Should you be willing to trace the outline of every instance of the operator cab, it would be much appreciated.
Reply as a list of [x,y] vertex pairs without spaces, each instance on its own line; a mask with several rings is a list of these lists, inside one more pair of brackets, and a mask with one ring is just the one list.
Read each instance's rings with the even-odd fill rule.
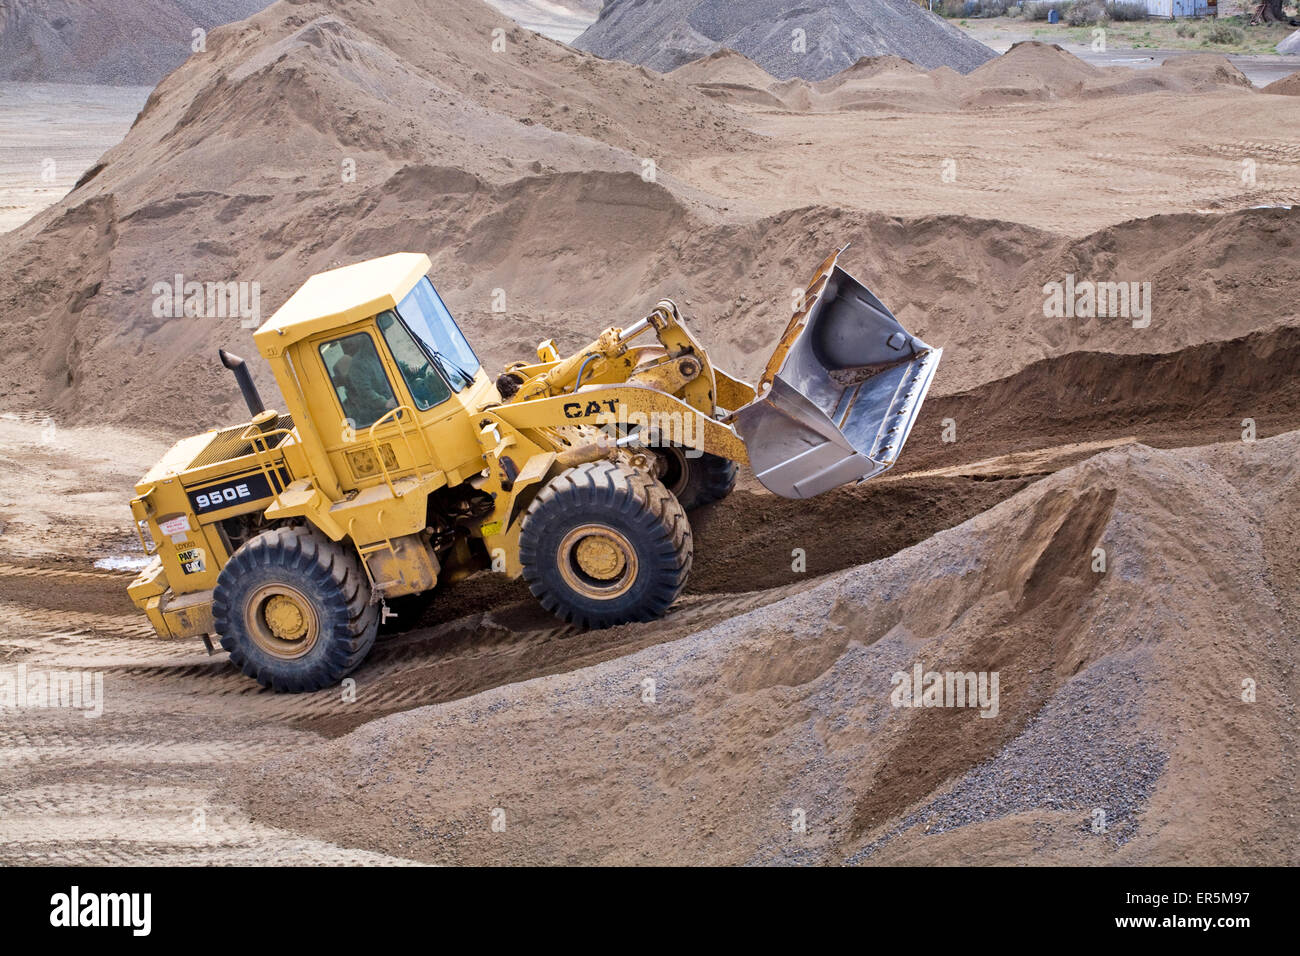
[[424,276],[396,307],[377,314],[374,323],[379,335],[368,329],[325,340],[318,348],[344,418],[351,421],[355,429],[370,428],[390,410],[398,408],[398,390],[388,376],[390,367],[381,351],[385,349],[417,411],[426,412],[473,385],[481,364],[428,278]]
[[445,473],[447,484],[457,484],[482,469],[481,450],[472,426],[472,415],[496,394],[475,353],[426,274],[430,264],[426,256],[404,252],[314,276],[254,335],[291,406],[305,442],[316,441],[341,494],[410,474]]

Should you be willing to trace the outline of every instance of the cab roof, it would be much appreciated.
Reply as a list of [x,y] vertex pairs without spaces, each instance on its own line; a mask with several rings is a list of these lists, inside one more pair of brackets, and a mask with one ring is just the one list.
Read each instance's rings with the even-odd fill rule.
[[316,274],[307,280],[254,334],[254,340],[263,355],[279,354],[289,345],[322,331],[327,331],[396,307],[401,300],[430,269],[431,262],[427,255],[416,253],[397,253]]

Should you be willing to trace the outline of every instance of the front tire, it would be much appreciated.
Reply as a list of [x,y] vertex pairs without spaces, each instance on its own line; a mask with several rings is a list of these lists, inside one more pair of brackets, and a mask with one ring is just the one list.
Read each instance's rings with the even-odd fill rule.
[[689,523],[682,505],[659,482],[641,472],[606,460],[577,466],[552,479],[529,506],[520,534],[520,559],[525,580],[541,605],[561,619],[583,627],[598,628],[662,617],[683,589],[692,563],[693,545]]
[[378,605],[370,603],[370,586],[355,554],[308,527],[285,527],[261,533],[240,547],[219,574],[213,597],[213,622],[232,663],[264,686],[283,692],[313,691],[335,685],[360,665],[374,644],[378,623]]
[[660,480],[688,511],[724,498],[733,490],[737,477],[737,465],[733,462],[708,452],[693,453],[690,449],[675,445],[665,445],[652,448],[662,461]]

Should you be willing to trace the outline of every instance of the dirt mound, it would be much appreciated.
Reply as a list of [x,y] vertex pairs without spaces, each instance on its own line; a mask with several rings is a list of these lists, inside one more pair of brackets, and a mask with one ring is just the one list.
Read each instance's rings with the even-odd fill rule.
[[[306,267],[294,255],[255,265],[256,250],[195,241],[193,255],[225,277],[276,275],[281,296],[314,267],[393,247],[433,249],[438,283],[489,366],[529,353],[544,333],[575,349],[612,319],[593,302],[622,303],[622,316],[644,313],[661,294],[675,297],[723,366],[751,376],[766,358],[788,309],[784,301],[737,290],[775,290],[801,281],[808,264],[835,245],[852,244],[845,265],[871,287],[916,334],[948,350],[933,395],[956,393],[1010,375],[1032,361],[1089,349],[1120,353],[1164,352],[1300,320],[1288,272],[1291,251],[1300,240],[1300,213],[1258,209],[1224,216],[1177,216],[1130,222],[1075,240],[1013,224],[950,216],[905,220],[813,207],[742,223],[710,221],[665,185],[648,183],[633,172],[556,172],[525,176],[501,186],[451,167],[408,165],[340,202],[306,204],[211,191],[152,202],[124,216],[115,194],[76,205],[27,242],[12,281],[24,309],[9,312],[14,341],[37,344],[2,357],[16,407],[62,407],[74,419],[88,406],[122,418],[153,408],[160,378],[172,423],[210,424],[215,400],[235,410],[237,395],[209,354],[240,339],[220,324],[149,317],[149,281],[121,279],[133,256],[146,256],[162,238],[203,221],[213,233],[237,229],[246,215],[266,221],[282,208],[293,218],[266,238],[311,249]],[[1074,281],[1149,283],[1150,325],[1139,329],[1125,316],[1044,315],[1044,285]],[[334,222],[354,221],[357,231],[321,242],[302,210],[330,209]],[[490,311],[492,289],[509,289],[509,315]],[[49,281],[51,262],[70,263]],[[645,236],[663,236],[663,245],[646,246]],[[180,258],[170,271],[196,269]]]
[[[937,102],[928,94],[937,86],[922,69],[896,56],[863,57],[856,63],[826,80],[811,82],[798,78],[779,81],[747,57],[732,50],[724,49],[671,71],[670,76],[730,105],[785,109],[803,112],[895,107],[917,109],[928,107],[949,108],[948,102]],[[946,73],[960,80],[960,75],[945,67]]]
[[813,85],[812,107],[829,111],[856,110],[909,110],[942,112],[957,107],[958,101],[953,94],[951,80],[960,85],[965,79],[946,66],[928,73],[906,60],[893,56],[862,58],[856,64],[828,79]]
[[669,75],[678,80],[692,85],[711,84],[723,84],[746,85],[758,88],[764,88],[775,82],[775,78],[747,56],[731,49],[723,48],[707,56],[690,62],[672,71]]
[[[883,75],[897,75],[914,76],[925,71],[909,61],[898,56],[887,55],[863,57],[852,65],[831,77],[816,84],[818,91],[829,92],[851,81],[877,77]],[[952,72],[950,68],[943,68]]]
[[1158,68],[1094,67],[1057,45],[1025,40],[964,77],[946,66],[928,72],[897,56],[866,57],[829,78],[813,83],[800,79],[776,81],[749,60],[750,68],[717,53],[674,71],[674,76],[731,105],[808,112],[836,112],[850,110],[941,112],[1006,107],[1031,101],[1098,99],[1169,91],[1186,94],[1230,91],[1255,91],[1247,79],[1221,55],[1193,55],[1170,58]]
[[246,17],[266,7],[272,0],[134,0],[129,4],[107,4],[86,0],[11,0],[0,6],[0,80],[91,84],[152,85],[194,53],[195,29],[207,30]]
[[[883,561],[841,572],[797,594],[660,646],[596,666],[386,718],[334,741],[273,759],[239,785],[258,821],[298,827],[344,845],[448,863],[840,863],[1037,860],[1043,863],[1295,864],[1295,824],[1285,817],[1297,757],[1287,686],[1295,655],[1287,634],[1300,618],[1300,566],[1289,538],[1300,496],[1300,433],[1264,441],[1166,453],[1135,445],[1110,451],[1043,480],[982,515]],[[948,673],[973,675],[971,700],[958,696]],[[1258,687],[1252,703],[1242,703],[1245,677]],[[930,677],[908,688],[917,668]]]
[[724,47],[739,51],[777,78],[827,79],[864,57],[895,55],[928,69],[946,65],[965,74],[995,55],[991,50],[935,15],[906,0],[841,0],[793,9],[781,0],[674,0],[650,5],[636,0],[608,0],[595,23],[575,41],[575,46],[608,58],[625,59],[666,73]]
[[[311,272],[404,247],[434,252],[441,287],[495,362],[530,353],[541,335],[513,319],[520,302],[545,298],[566,273],[543,269],[541,286],[484,275],[484,258],[510,247],[523,259],[529,251],[510,244],[521,220],[533,226],[532,247],[563,259],[563,244],[597,253],[616,270],[627,268],[612,257],[629,252],[618,235],[652,236],[682,221],[682,209],[699,201],[688,188],[669,193],[670,175],[645,182],[641,157],[656,155],[659,129],[680,131],[674,159],[684,161],[699,149],[742,147],[754,138],[704,96],[625,64],[603,62],[517,28],[505,34],[510,56],[495,54],[487,43],[460,50],[467,32],[491,37],[502,17],[476,0],[444,2],[435,16],[414,0],[383,5],[338,0],[332,3],[278,4],[247,21],[212,31],[206,57],[192,59],[155,89],[126,139],[102,158],[70,196],[0,242],[10,266],[0,280],[4,333],[23,343],[3,357],[9,400],[74,418],[117,416],[151,422],[165,404],[169,428],[211,423],[216,413],[238,414],[226,377],[212,365],[219,344],[246,353],[252,347],[237,315],[172,316],[155,290],[172,282],[257,283],[263,319]],[[512,309],[505,316],[490,311],[496,287],[508,287]],[[609,279],[589,257],[583,279],[591,289]],[[595,325],[583,314],[561,317],[561,331],[573,324]],[[604,298],[584,302],[592,314],[605,310]],[[275,395],[268,375],[258,367],[259,384]]]
[[1271,83],[1262,88],[1262,92],[1283,95],[1300,95],[1300,70]]
[[979,108],[1027,101],[1125,96],[1165,91],[1189,94],[1236,89],[1253,92],[1254,88],[1248,79],[1223,56],[1214,54],[1182,55],[1168,58],[1158,67],[1146,70],[1121,67],[1100,68],[1087,63],[1055,44],[1026,41],[1014,45],[1002,56],[983,65],[965,79],[961,104],[965,108]]
[[1253,89],[1251,81],[1222,54],[1195,54],[1167,58],[1157,67],[1157,72],[1182,79],[1194,90],[1202,90],[1223,86]]
[[[698,310],[700,325],[714,340],[726,337],[740,354],[726,362],[747,370],[771,347],[772,329],[784,321],[784,303],[729,299],[728,288],[773,288],[815,256],[814,249],[849,242],[844,266],[868,285],[916,336],[947,350],[931,395],[947,394],[1011,375],[1035,360],[1086,350],[1130,354],[1165,352],[1286,324],[1300,324],[1289,263],[1300,240],[1300,210],[1264,209],[1221,215],[1180,215],[1134,220],[1076,239],[1003,222],[947,216],[908,220],[811,208],[771,216],[742,229],[727,225],[699,229],[653,266],[675,295],[679,280],[692,303],[717,303]],[[1133,304],[1149,294],[1150,323],[1135,329],[1136,316],[1084,314],[1085,287],[1101,282],[1138,282]],[[1050,282],[1074,288],[1072,314],[1045,315]],[[726,260],[726,269],[709,265]],[[703,265],[691,274],[690,262]]]
[[[1249,428],[1260,438],[1300,429],[1300,384],[1293,371],[1300,366],[1300,328],[1286,326],[1223,342],[1209,342],[1166,353],[1121,355],[1095,352],[1077,352],[1036,362],[1008,377],[963,392],[929,399],[906,450],[905,467],[911,472],[948,466],[957,452],[964,461],[1025,452],[1074,441],[1131,438],[1147,444],[1174,447],[1221,442],[1240,436]],[[943,442],[945,420],[953,422],[959,450]]]
[[1057,45],[1032,40],[1015,44],[1003,55],[983,65],[967,76],[965,106],[983,106],[1008,101],[1036,100],[1075,96],[1083,92],[1086,86],[1104,75],[1100,69],[1084,62]]
[[799,108],[794,101],[772,91],[779,82],[745,55],[724,48],[700,59],[691,61],[667,74],[672,78],[687,84],[708,95],[734,105],[744,104],[772,108]]

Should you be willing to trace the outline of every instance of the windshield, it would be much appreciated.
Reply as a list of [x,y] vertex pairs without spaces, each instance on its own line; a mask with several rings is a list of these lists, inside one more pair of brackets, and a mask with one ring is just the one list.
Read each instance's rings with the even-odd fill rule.
[[428,278],[424,276],[399,304],[398,313],[410,329],[422,342],[456,391],[460,390],[471,383],[481,365]]
[[377,324],[409,389],[417,408],[422,411],[448,400],[451,393],[446,383],[431,366],[426,354],[394,312],[387,310],[377,317]]

